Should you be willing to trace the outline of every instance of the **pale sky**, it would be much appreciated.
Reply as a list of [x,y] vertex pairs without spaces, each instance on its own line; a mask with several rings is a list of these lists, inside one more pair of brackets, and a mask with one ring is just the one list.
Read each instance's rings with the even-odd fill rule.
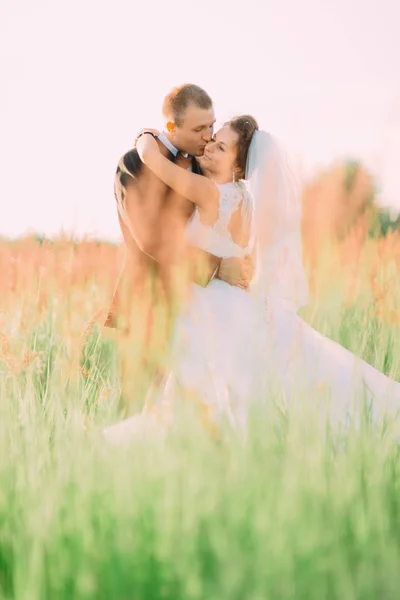
[[0,0],[0,235],[20,235],[29,230],[52,235],[64,230],[114,239],[120,237],[112,186],[118,158],[131,147],[136,134],[143,126],[163,126],[160,113],[163,97],[175,85],[191,81],[204,87],[214,100],[218,120],[245,112],[255,115],[261,126],[279,137],[287,146],[304,178],[338,158],[359,158],[379,177],[382,204],[400,206],[400,177],[397,159],[400,155],[400,10],[398,0],[201,0],[194,2],[179,0],[68,0]]

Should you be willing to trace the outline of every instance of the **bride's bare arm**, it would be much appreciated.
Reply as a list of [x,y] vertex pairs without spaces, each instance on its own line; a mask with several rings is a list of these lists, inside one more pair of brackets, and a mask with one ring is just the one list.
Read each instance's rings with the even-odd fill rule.
[[[219,206],[219,194],[218,189],[212,181],[202,176],[191,173],[176,165],[162,155],[153,136],[142,133],[136,140],[136,148],[142,161],[163,181],[178,193],[204,209],[215,211],[215,218],[218,218]],[[254,270],[251,255],[244,258],[234,258],[222,259],[217,267],[217,277],[233,286],[237,286],[247,289],[252,278]]]
[[219,192],[217,187],[214,182],[201,175],[194,174],[173,163],[162,155],[156,142],[152,135],[144,134],[137,141],[136,149],[143,163],[158,177],[179,194],[200,207],[208,210],[213,209],[218,210],[219,202]]

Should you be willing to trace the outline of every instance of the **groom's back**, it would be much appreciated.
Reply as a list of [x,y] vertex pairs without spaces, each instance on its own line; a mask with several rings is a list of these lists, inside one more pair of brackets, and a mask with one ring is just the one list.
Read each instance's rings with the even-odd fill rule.
[[[173,266],[182,264],[186,254],[184,228],[193,211],[193,204],[173,191],[159,179],[141,162],[135,148],[124,155],[119,161],[115,179],[115,196],[117,203],[118,217],[126,248],[126,258],[124,268],[114,296],[112,309],[106,324],[113,326],[116,315],[129,314],[138,299],[146,305],[152,305],[154,298],[145,298],[150,273],[157,285],[151,285],[152,291],[170,287],[171,270]],[[159,143],[160,151],[166,156],[171,157],[164,145]]]
[[[128,248],[135,254],[141,253],[153,257],[159,265],[172,260],[178,260],[182,255],[176,253],[185,240],[183,233],[188,220],[193,212],[193,204],[170,188],[158,178],[141,162],[135,147],[119,161],[115,181],[115,194],[119,219],[123,224],[123,235]],[[172,155],[162,143],[158,142],[160,150],[163,154],[172,160]],[[185,159],[179,158],[174,162],[186,167]]]

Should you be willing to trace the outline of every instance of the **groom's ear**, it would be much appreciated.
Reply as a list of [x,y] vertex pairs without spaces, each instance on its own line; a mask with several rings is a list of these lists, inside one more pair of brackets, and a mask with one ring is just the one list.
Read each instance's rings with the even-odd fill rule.
[[173,133],[175,129],[175,123],[172,121],[168,121],[166,124],[166,128],[168,133]]

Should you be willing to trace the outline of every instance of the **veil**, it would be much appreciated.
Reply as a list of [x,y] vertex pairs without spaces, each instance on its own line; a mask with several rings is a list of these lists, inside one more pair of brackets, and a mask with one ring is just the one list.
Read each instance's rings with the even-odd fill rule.
[[252,242],[256,255],[255,276],[251,285],[251,292],[263,298],[269,307],[280,306],[296,311],[308,302],[308,283],[302,260],[301,215],[301,204],[296,184],[283,152],[272,135],[264,131],[256,131],[252,138],[248,154],[246,169],[247,188],[253,202]]

